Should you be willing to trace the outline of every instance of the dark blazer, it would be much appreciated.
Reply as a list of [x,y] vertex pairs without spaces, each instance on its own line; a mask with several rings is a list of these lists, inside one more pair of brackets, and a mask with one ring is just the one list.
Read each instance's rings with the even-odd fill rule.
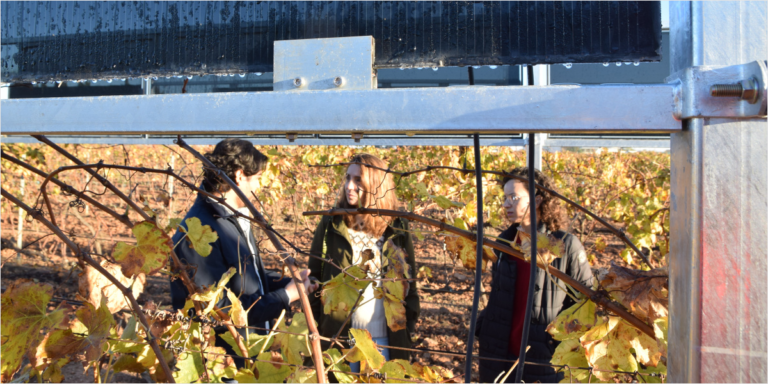
[[[493,265],[491,289],[488,304],[479,316],[476,334],[479,338],[479,356],[484,357],[512,360],[518,359],[517,353],[508,352],[517,276],[517,265],[513,257],[496,251],[499,260]],[[536,275],[531,325],[529,331],[528,344],[532,347],[526,354],[526,361],[536,362],[549,364],[553,353],[558,344],[546,331],[547,326],[562,310],[576,303],[554,284],[556,283],[565,288],[565,283],[552,276],[549,282],[543,270],[539,269]],[[547,232],[564,243],[564,255],[550,264],[583,284],[591,287],[593,283],[593,275],[582,244],[575,236],[562,231],[549,232],[543,224],[538,228],[539,232]],[[559,382],[564,376],[549,367],[526,365],[523,378],[524,382]],[[503,371],[508,370],[512,363],[484,360],[480,360],[480,382],[492,382]],[[518,225],[513,225],[498,236],[503,239],[513,241],[517,232]],[[508,380],[515,380],[513,372]]]
[[[352,265],[352,246],[350,242],[347,228],[342,216],[324,216],[315,231],[310,251],[314,255],[321,255],[332,260],[343,269]],[[411,280],[408,293],[405,298],[406,322],[406,329],[394,332],[387,328],[390,345],[394,346],[410,348],[412,344],[410,334],[415,331],[415,327],[420,311],[420,305],[416,282]],[[407,255],[407,262],[410,267],[411,276],[415,277],[417,270],[415,264],[413,245],[411,235],[408,231],[408,221],[397,217],[384,233],[385,239],[392,239],[394,243],[405,251]],[[313,314],[319,325],[319,331],[322,336],[333,337],[346,319],[346,316],[336,317],[332,314],[324,314],[320,296],[320,289],[310,296],[310,302],[312,306]],[[308,265],[312,276],[323,282],[328,281],[338,274],[340,270],[317,259],[310,258]],[[410,352],[393,349],[389,349],[390,359],[410,359]],[[340,335],[347,336],[350,327],[349,321]],[[328,348],[327,341],[323,348]]]
[[[200,219],[202,225],[209,225],[218,235],[218,240],[212,244],[212,251],[209,256],[203,257],[190,247],[186,239],[176,247],[176,254],[184,262],[196,268],[189,273],[194,276],[194,283],[200,287],[216,284],[224,273],[232,266],[238,270],[226,286],[239,296],[244,309],[251,308],[248,315],[249,326],[263,327],[265,322],[271,322],[278,317],[283,309],[290,313],[289,296],[284,288],[290,282],[290,278],[281,278],[279,273],[266,271],[258,252],[252,256],[244,233],[237,223],[237,217],[227,212],[223,206],[209,200],[203,195],[198,194],[197,198],[184,219],[195,217]],[[183,308],[188,294],[187,290],[180,280],[172,280],[171,285],[172,306],[175,310]],[[230,302],[225,294],[217,304],[219,308],[229,307]],[[178,231],[173,237],[174,244],[178,243],[185,234]],[[254,331],[266,335],[266,331]],[[262,284],[264,294],[260,293]],[[256,243],[251,233],[251,240]],[[183,220],[181,225],[187,226]]]

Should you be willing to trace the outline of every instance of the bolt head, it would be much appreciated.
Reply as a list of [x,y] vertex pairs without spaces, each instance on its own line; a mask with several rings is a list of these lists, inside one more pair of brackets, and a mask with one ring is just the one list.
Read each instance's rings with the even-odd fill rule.
[[303,82],[301,78],[295,78],[293,81],[293,85],[298,88],[299,86],[300,88],[303,84]]
[[344,77],[338,76],[336,77],[335,77],[333,82],[336,87],[340,87],[344,85],[345,81]]
[[756,78],[751,78],[751,79],[743,81],[742,82],[743,91],[742,92],[741,99],[745,100],[751,104],[753,104],[757,102],[759,98],[759,84]]

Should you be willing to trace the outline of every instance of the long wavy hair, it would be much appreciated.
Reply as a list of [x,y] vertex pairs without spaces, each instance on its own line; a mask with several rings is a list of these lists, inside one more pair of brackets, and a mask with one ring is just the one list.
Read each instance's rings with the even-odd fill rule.
[[[543,190],[537,188],[536,195],[541,197],[542,201],[537,210],[537,219],[538,223],[544,223],[550,231],[566,230],[568,226],[567,216],[563,205],[559,198]],[[535,183],[557,192],[557,189],[551,179],[539,170],[534,170],[534,177]],[[528,167],[519,167],[507,172],[508,175],[520,177],[528,179]],[[502,187],[508,182],[512,180],[521,181],[511,177],[505,176],[502,180]]]
[[[346,183],[343,183],[339,191],[338,208],[365,208],[389,210],[396,210],[399,206],[392,174],[376,168],[388,169],[388,164],[374,155],[366,154],[357,154],[350,159],[350,163],[360,163],[361,169],[361,194],[357,207],[349,204],[345,190]],[[382,235],[390,223],[389,219],[384,216],[365,214],[344,215],[344,221],[349,228],[378,236]]]
[[[237,170],[242,170],[245,176],[251,176],[265,169],[268,162],[268,157],[256,149],[251,142],[245,140],[232,138],[223,140],[216,145],[213,151],[203,155],[217,167],[224,171],[231,180],[235,181],[235,174]],[[204,169],[204,185],[206,190],[210,192],[219,192],[223,193],[228,192],[231,188],[217,173],[210,169]]]

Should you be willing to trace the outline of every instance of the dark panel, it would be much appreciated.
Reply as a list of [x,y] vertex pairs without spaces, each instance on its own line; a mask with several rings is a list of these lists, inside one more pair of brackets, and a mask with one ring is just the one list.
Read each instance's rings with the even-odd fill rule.
[[184,1],[162,2],[28,2],[2,1],[2,43],[0,67],[3,82],[12,82],[258,72],[272,72],[273,48],[275,40],[372,35],[376,41],[376,66],[380,68],[551,63],[639,62],[660,60],[661,31],[659,2],[632,1],[626,2],[427,2],[356,1],[290,2],[201,2]]

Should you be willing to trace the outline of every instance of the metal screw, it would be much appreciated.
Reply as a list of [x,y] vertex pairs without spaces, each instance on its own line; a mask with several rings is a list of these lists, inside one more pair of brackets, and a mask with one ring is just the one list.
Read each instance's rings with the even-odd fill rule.
[[352,133],[352,137],[354,140],[354,142],[359,143],[363,137],[363,133]]
[[294,87],[298,88],[302,86],[303,85],[303,81],[302,78],[299,77],[294,79],[293,82]]
[[345,80],[343,77],[339,76],[338,76],[334,78],[334,85],[337,87],[341,87],[345,84]]
[[711,96],[716,97],[738,97],[749,102],[751,105],[757,102],[759,98],[759,83],[757,79],[753,77],[753,78],[734,84],[716,84],[711,86],[710,91]]

